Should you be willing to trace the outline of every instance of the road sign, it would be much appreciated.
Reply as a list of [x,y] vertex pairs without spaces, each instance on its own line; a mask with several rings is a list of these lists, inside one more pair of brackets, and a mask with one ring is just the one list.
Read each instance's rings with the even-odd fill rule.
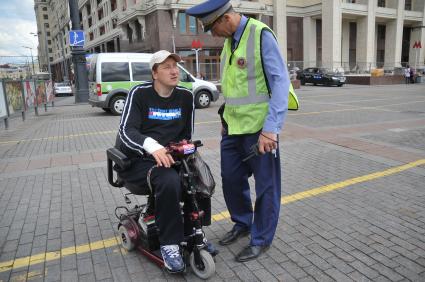
[[421,43],[421,41],[415,41],[414,45],[413,46],[414,49],[418,48],[418,49],[422,48]]
[[85,40],[84,31],[82,30],[70,30],[69,33],[69,40],[70,46],[84,46]]

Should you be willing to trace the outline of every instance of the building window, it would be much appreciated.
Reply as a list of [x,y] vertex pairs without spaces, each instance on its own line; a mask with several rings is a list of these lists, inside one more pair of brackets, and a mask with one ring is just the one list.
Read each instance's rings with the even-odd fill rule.
[[51,45],[51,40],[48,40],[48,44]]
[[386,7],[386,1],[384,0],[378,0],[378,4],[377,2],[378,6],[379,7]]
[[316,22],[316,61],[317,66],[322,66],[322,21],[321,19],[317,19]]
[[377,42],[376,49],[377,47],[376,56],[376,63],[378,68],[380,68],[384,66],[385,58],[385,53],[386,45],[385,47],[386,41],[386,26],[384,25],[378,25],[377,30]]
[[89,35],[89,39],[90,41],[94,39],[94,37],[93,32],[90,32]]
[[101,20],[104,16],[103,12],[103,8],[100,8],[98,11],[98,19]]
[[100,27],[99,30],[99,34],[101,35],[105,34],[105,26],[104,25]]
[[50,32],[47,32],[47,36],[50,36]]
[[411,11],[412,9],[412,0],[405,0],[405,10]]
[[47,20],[48,19],[48,15],[46,14],[44,14],[43,17],[43,19]]
[[52,53],[52,48],[48,48],[48,52],[51,53]]
[[182,12],[180,13],[179,14],[179,26],[180,34],[197,34],[197,21],[195,17],[189,16]]
[[113,11],[117,9],[117,2],[116,1],[118,0],[111,0],[111,11]]
[[92,16],[88,17],[88,26],[91,27],[92,25],[92,17],[90,17]]
[[47,7],[43,7],[42,10],[43,11],[47,11]]

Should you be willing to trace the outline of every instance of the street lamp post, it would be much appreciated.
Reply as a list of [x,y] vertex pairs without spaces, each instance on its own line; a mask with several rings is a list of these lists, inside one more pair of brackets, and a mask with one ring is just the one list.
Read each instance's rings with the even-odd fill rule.
[[[85,53],[83,47],[79,46],[74,46],[72,49],[72,54],[75,76],[75,83],[76,89],[75,102],[78,103],[84,102],[88,102],[89,95],[88,84],[88,80]],[[78,4],[78,0],[69,0],[70,17],[72,24],[72,30],[81,30],[80,22]]]
[[30,50],[31,59],[32,63],[32,75],[33,75],[35,74],[34,63],[32,52],[32,48],[31,47],[23,46],[21,46]]
[[[37,57],[38,67],[38,71],[40,72],[42,68],[41,69],[40,57],[37,51]],[[38,34],[34,33],[35,32],[31,32],[28,34],[35,36],[33,37],[38,37]],[[38,52],[38,49],[37,50]]]

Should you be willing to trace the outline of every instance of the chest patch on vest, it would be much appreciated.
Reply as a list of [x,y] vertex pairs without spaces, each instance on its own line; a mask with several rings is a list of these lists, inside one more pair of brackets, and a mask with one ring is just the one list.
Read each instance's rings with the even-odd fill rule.
[[241,57],[237,59],[237,65],[240,66],[238,67],[242,69],[246,68],[246,59],[242,57]]

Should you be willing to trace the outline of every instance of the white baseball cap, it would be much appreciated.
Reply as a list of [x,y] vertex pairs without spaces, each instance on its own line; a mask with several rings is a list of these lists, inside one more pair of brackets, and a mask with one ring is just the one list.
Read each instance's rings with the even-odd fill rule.
[[163,63],[167,58],[172,57],[176,62],[180,62],[181,61],[181,57],[178,55],[174,53],[170,53],[169,51],[165,50],[160,50],[152,55],[152,56],[149,63],[150,69],[152,70],[154,65]]

